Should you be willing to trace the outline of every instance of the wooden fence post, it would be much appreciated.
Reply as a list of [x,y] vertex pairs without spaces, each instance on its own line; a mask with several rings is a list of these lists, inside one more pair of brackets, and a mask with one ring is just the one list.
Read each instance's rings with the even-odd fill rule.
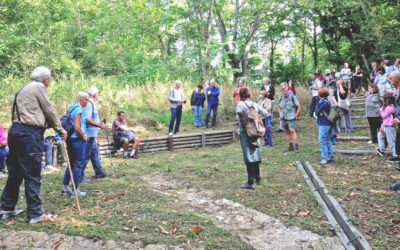
[[206,134],[204,133],[202,133],[201,138],[201,147],[204,148],[206,147]]
[[169,136],[168,139],[168,149],[169,151],[173,151],[173,136]]

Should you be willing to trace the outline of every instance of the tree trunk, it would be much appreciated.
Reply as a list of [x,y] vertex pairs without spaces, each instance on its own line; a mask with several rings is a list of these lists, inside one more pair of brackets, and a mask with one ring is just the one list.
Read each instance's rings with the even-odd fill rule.
[[250,44],[247,44],[244,49],[241,62],[242,64],[242,70],[241,77],[247,77],[248,65],[248,56],[250,49]]
[[269,69],[270,67],[270,76],[273,77],[274,60],[274,48],[275,50],[274,40],[269,41],[271,42],[270,58]]
[[205,45],[204,54],[205,58],[203,66],[203,82],[205,85],[208,81],[209,76],[210,58],[210,51],[211,31],[212,23],[213,9],[213,5],[214,1],[210,1],[210,6],[208,15],[207,22],[205,29],[204,38],[205,36]]
[[318,68],[318,54],[317,37],[317,33],[316,28],[317,30],[317,25],[315,21],[313,21],[313,40],[314,52],[313,56],[314,54],[314,64],[315,68]]
[[302,46],[301,59],[302,75],[302,83],[305,83],[305,52],[306,36],[306,17],[304,17],[304,24],[303,35]]

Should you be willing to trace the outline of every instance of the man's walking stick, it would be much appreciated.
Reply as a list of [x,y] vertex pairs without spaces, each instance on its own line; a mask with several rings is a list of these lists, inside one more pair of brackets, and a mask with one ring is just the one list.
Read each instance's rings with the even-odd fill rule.
[[76,200],[76,202],[79,214],[80,216],[81,212],[80,205],[78,196],[74,180],[73,175],[73,174],[71,166],[67,149],[65,141],[61,142],[63,143],[64,151],[66,152],[67,164],[69,171],[71,179],[72,185]]
[[[113,175],[115,176],[113,177],[116,177],[113,165],[111,152],[111,148],[108,134],[108,130],[107,129],[105,130],[107,142],[109,155],[110,163]],[[103,123],[106,124],[106,119],[103,119]]]

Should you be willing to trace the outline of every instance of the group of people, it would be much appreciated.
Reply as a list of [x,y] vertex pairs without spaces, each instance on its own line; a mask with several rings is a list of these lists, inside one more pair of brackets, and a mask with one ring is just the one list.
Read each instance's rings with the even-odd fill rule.
[[[211,125],[212,129],[216,129],[219,100],[220,91],[214,79],[211,79],[208,86],[204,93],[202,84],[197,85],[195,90],[191,93],[190,103],[193,113],[194,120],[194,124],[195,128],[200,128],[204,126],[205,128],[209,128],[209,120],[212,111],[213,115]],[[182,116],[182,107],[186,102],[184,92],[182,88],[182,83],[180,80],[176,80],[174,88],[169,91],[168,99],[170,103],[171,115],[169,126],[169,136],[175,135],[179,133],[180,124]],[[206,116],[203,124],[202,120],[202,116],[204,104],[207,98],[207,107]]]
[[[39,66],[33,70],[28,83],[18,90],[14,97],[12,108],[12,124],[8,132],[8,138],[4,132],[4,128],[0,126],[0,179],[7,177],[7,181],[2,193],[0,203],[0,220],[4,220],[20,214],[25,211],[16,208],[19,195],[20,186],[24,180],[27,206],[27,223],[41,223],[46,216],[52,218],[51,214],[44,214],[40,197],[41,169],[53,169],[51,149],[54,143],[62,151],[67,150],[61,156],[66,168],[63,181],[64,186],[60,194],[75,197],[75,192],[70,187],[71,177],[74,181],[77,195],[81,197],[87,194],[79,189],[81,181],[87,183],[91,180],[84,176],[87,163],[91,161],[95,174],[94,178],[103,178],[112,176],[102,168],[97,141],[99,129],[107,129],[105,122],[101,123],[96,104],[99,96],[99,91],[96,87],[92,87],[86,92],[79,92],[74,103],[69,106],[66,113],[60,121],[47,93],[47,88],[51,81],[51,74],[50,69],[44,66]],[[119,111],[118,116],[112,124],[113,140],[117,148],[123,147],[124,158],[137,158],[137,151],[140,139],[134,133],[133,129],[128,127],[125,118],[125,111]],[[44,133],[47,128],[52,128],[57,132],[54,137],[44,137]],[[46,151],[45,166],[42,166],[42,153]],[[132,150],[128,156],[128,143],[133,143]],[[7,163],[8,177],[4,174],[5,162]],[[67,166],[68,159],[72,173],[72,177]],[[66,124],[70,123],[70,127]]]

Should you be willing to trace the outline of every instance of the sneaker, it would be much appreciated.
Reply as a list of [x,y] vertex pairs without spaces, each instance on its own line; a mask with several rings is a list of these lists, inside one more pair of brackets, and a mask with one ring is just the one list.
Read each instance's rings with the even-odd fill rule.
[[211,128],[214,130],[216,130],[216,127],[214,126]]
[[393,191],[400,192],[400,187],[399,183],[394,183],[396,184],[391,184],[389,187],[390,190]]
[[245,183],[240,186],[240,188],[245,189],[255,189],[253,184],[249,184],[248,182]]
[[0,180],[6,178],[7,176],[5,173],[1,172],[0,173]]
[[129,159],[129,155],[127,154],[122,157],[125,159]]
[[63,162],[62,165],[63,168],[69,167],[68,166],[67,162]]
[[[78,189],[76,190],[77,192],[78,197],[82,197],[86,196],[86,192],[82,192]],[[71,198],[75,198],[75,193],[73,192],[71,196]]]
[[84,175],[83,179],[82,177],[80,181],[81,183],[90,184],[92,182],[90,178],[86,178]]
[[173,132],[171,132],[170,131],[169,136],[173,136]]
[[328,163],[335,163],[336,161],[333,155],[332,156],[328,156]]
[[63,187],[63,188],[61,192],[61,195],[72,195],[73,193],[73,191],[67,186]]
[[378,148],[376,150],[377,155],[381,156],[382,158],[384,155],[384,151]]
[[51,219],[55,216],[52,214],[42,214],[41,216],[34,218],[30,219],[28,223],[31,224],[41,223],[46,221],[47,220],[48,222],[48,219]]
[[51,165],[47,165],[43,168],[46,170],[55,171],[59,171],[59,170]]
[[328,164],[328,160],[324,158],[322,158],[320,162],[320,165],[324,165]]
[[396,165],[398,166],[395,166],[395,169],[399,171],[400,171],[400,165]]
[[400,161],[400,159],[397,155],[397,157],[392,157],[394,156],[390,157],[389,159],[385,160],[390,163],[396,163]]
[[179,132],[174,132],[173,135],[178,135]]
[[256,180],[255,183],[257,185],[261,185],[261,178],[260,180]]
[[103,178],[110,177],[113,175],[109,173],[102,172],[102,173],[97,175],[97,174],[93,177],[97,179]]
[[295,147],[294,150],[295,153],[299,153],[299,148],[297,147]]
[[366,143],[368,144],[372,144],[373,143],[372,140],[370,140]]
[[278,128],[274,131],[277,132],[284,132],[284,130],[280,128]]
[[0,221],[8,220],[9,219],[15,216],[17,216],[25,212],[24,210],[20,209],[15,209],[11,211],[6,211],[4,210],[0,211]]
[[134,155],[130,155],[130,158],[134,159],[138,159],[138,157],[135,153]]

